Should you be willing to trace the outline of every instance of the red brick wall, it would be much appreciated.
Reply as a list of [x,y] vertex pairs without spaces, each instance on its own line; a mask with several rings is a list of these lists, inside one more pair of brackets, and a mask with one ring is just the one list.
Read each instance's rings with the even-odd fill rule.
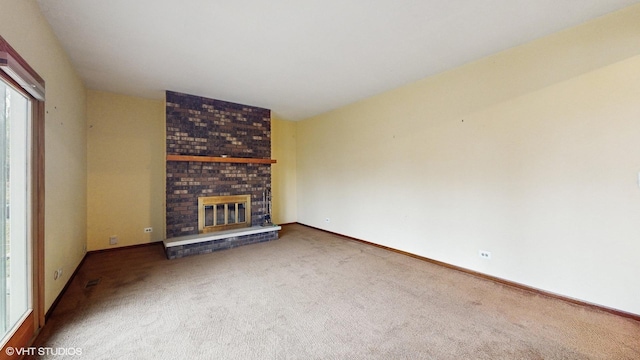
[[[174,92],[166,91],[166,147],[168,155],[190,155],[242,157],[249,158],[271,158],[270,121],[270,110]],[[251,194],[252,202],[252,225],[262,224],[264,214],[263,205],[263,193],[265,186],[271,186],[271,169],[270,165],[252,164],[187,162],[168,161],[166,173],[166,208],[167,238],[198,233],[197,200],[199,196],[237,195]]]

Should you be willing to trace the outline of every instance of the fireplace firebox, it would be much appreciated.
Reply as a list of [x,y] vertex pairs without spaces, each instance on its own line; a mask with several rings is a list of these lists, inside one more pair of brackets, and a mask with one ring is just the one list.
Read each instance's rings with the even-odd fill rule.
[[198,225],[199,233],[205,233],[247,227],[251,226],[251,195],[237,195],[233,196],[222,196],[198,197]]

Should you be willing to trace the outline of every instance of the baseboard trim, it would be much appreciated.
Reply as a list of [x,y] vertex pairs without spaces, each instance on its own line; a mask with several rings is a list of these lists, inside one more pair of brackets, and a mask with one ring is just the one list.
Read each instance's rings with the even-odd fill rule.
[[109,252],[126,249],[139,248],[139,247],[154,246],[161,245],[162,241],[153,242],[112,248],[88,251],[84,256],[65,285],[62,290],[58,295],[45,315],[45,324],[47,323],[51,315],[57,306],[63,296],[74,279],[79,270],[84,263],[87,257],[91,254]]
[[61,291],[53,302],[49,309],[45,314],[45,322],[42,327],[48,322],[51,315],[54,310],[57,306],[61,299],[63,295],[67,290],[70,285],[74,279],[77,273],[85,261],[89,253],[88,252],[84,254],[82,259]]
[[450,269],[458,271],[480,278],[498,283],[521,290],[570,303],[576,305],[598,310],[634,320],[640,322],[640,315],[580,300],[543,290],[519,283],[482,273],[422,256],[363,240],[304,224],[298,222],[297,224],[327,233],[332,234],[345,239],[369,245],[421,260]]
[[87,254],[94,253],[100,253],[116,251],[126,249],[131,249],[150,246],[158,245],[162,245],[164,241],[160,240],[159,241],[155,241],[147,243],[130,245],[117,247],[93,250],[87,252]]

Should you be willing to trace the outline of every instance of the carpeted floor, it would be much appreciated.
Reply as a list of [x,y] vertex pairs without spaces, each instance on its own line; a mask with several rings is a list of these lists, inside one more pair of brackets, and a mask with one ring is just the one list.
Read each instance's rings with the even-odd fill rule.
[[[279,240],[170,261],[165,259],[161,245],[90,254],[37,340],[36,346],[80,349],[82,356],[53,356],[41,358],[128,359],[640,359],[640,322],[512,288],[386,250],[345,239],[299,225],[286,225]],[[100,279],[97,285],[86,288],[87,281]]]

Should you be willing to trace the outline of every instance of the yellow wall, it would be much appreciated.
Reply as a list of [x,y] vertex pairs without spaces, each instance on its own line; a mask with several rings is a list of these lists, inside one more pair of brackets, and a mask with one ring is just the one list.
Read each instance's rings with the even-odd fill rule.
[[296,179],[296,123],[284,120],[272,114],[271,125],[272,158],[277,160],[276,164],[272,165],[272,221],[277,224],[283,224],[297,222]]
[[[88,90],[87,96],[88,142],[88,215],[87,240],[88,251],[160,241],[164,238],[165,194],[165,139],[164,100],[151,100],[103,92]],[[118,236],[118,245],[109,245],[110,236]],[[153,233],[143,233],[146,227],[153,227]]]
[[[46,162],[45,171],[45,311],[47,311],[70,277],[84,255],[86,224],[86,150],[85,89],[64,51],[58,42],[35,1],[27,0],[0,0],[0,35],[10,43],[44,79],[46,84],[45,143]],[[54,281],[54,271],[59,268],[63,269],[63,276]]]
[[[640,6],[635,6],[568,30],[298,123],[297,128],[297,184],[298,222],[369,241],[588,302],[640,314],[640,287],[634,285],[640,272],[640,189],[639,185],[640,155]],[[480,259],[479,249],[492,252],[491,260]]]

